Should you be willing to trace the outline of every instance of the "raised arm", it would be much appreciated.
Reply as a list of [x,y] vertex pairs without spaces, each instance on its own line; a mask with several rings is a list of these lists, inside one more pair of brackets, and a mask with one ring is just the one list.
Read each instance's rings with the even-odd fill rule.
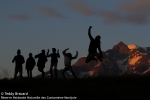
[[47,55],[45,56],[50,57],[49,52],[49,48],[47,51]]
[[94,40],[94,39],[91,34],[91,30],[92,26],[89,26],[88,33],[88,37],[89,35],[90,40]]
[[57,51],[57,57],[60,58],[59,49]]
[[66,56],[66,51],[70,49],[68,48],[66,49],[62,52],[64,56],[65,54]]
[[76,55],[73,57],[72,58],[72,59],[76,59],[78,55],[78,51],[76,51]]

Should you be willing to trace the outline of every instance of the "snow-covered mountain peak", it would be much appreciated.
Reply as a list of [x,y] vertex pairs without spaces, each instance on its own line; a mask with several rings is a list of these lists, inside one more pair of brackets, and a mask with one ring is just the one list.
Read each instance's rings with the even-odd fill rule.
[[128,47],[131,51],[132,50],[137,48],[137,46],[133,44],[129,44],[131,45],[128,45]]

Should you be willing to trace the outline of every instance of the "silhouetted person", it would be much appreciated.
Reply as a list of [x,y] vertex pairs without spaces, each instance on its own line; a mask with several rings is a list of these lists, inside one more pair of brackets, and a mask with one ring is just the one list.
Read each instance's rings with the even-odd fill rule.
[[74,77],[75,79],[76,77],[76,76],[71,65],[71,60],[76,59],[78,55],[78,51],[76,51],[76,54],[73,58],[71,53],[66,53],[67,49],[68,50],[70,49],[68,48],[66,49],[62,52],[64,56],[64,61],[65,67],[62,72],[63,77],[66,78],[64,73],[69,70],[72,74]]
[[35,55],[35,58],[38,58],[37,66],[39,71],[42,73],[42,77],[46,76],[45,75],[45,73],[43,69],[44,69],[45,65],[46,61],[47,63],[47,58],[45,54],[45,50],[42,50],[42,53]]
[[22,77],[22,65],[25,61],[23,55],[22,57],[21,52],[19,48],[17,51],[17,55],[13,58],[12,63],[16,62],[15,63],[15,69],[14,78],[15,80],[19,71],[20,77],[21,79]]
[[51,62],[50,69],[51,79],[53,77],[52,70],[53,66],[54,68],[55,74],[55,78],[57,78],[57,68],[58,58],[60,58],[59,51],[58,49],[56,54],[56,49],[54,48],[52,48],[52,52],[54,53],[49,54],[49,50],[48,48],[47,57],[51,57]]
[[[91,35],[91,30],[92,26],[90,26],[88,30],[88,35],[90,39],[90,43],[88,51],[89,52],[87,57],[85,61],[87,63],[91,61],[92,60],[96,60],[96,61],[98,60],[94,57],[96,56],[102,63],[102,59],[103,57],[100,45],[101,41],[100,43],[101,36],[99,36],[99,35],[95,37],[95,40]],[[99,52],[98,54],[97,50],[98,48]]]
[[26,67],[28,78],[32,78],[32,71],[36,63],[34,58],[32,57],[32,53],[29,53],[29,57],[26,61]]

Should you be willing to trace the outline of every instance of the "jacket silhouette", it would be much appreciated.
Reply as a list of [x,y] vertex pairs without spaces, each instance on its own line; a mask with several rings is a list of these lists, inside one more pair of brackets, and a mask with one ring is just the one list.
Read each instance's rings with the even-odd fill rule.
[[35,55],[35,58],[38,58],[37,64],[38,70],[42,73],[42,77],[46,76],[45,75],[45,73],[43,69],[44,69],[45,65],[46,61],[47,63],[47,58],[45,54],[45,50],[42,50],[42,53]]
[[13,58],[12,63],[16,62],[15,63],[15,69],[14,78],[15,80],[19,71],[20,75],[20,78],[22,78],[22,68],[23,70],[22,66],[23,68],[22,63],[23,65],[25,61],[23,56],[21,54],[21,50],[19,48],[17,51],[17,55]]
[[49,50],[48,48],[47,57],[51,57],[50,73],[52,79],[53,77],[52,69],[54,66],[55,78],[57,78],[57,68],[58,58],[60,58],[59,51],[58,49],[56,54],[56,49],[54,48],[52,48],[52,52],[53,53],[49,54]]
[[[87,57],[85,61],[87,63],[91,61],[92,60],[96,60],[96,61],[98,60],[94,57],[96,56],[102,63],[102,59],[103,57],[100,45],[101,41],[100,43],[101,36],[97,35],[94,40],[94,38],[93,38],[91,34],[91,30],[92,26],[90,26],[88,30],[88,34],[90,41],[90,43],[88,51],[89,52]],[[98,48],[99,54],[97,51]]]
[[32,71],[36,63],[34,58],[32,57],[32,53],[29,53],[29,57],[26,61],[26,67],[28,78],[32,78]]

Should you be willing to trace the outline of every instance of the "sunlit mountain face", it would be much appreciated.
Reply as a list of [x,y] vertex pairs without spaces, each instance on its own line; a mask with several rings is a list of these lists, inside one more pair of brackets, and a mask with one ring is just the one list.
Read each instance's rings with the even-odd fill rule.
[[139,75],[149,74],[150,72],[150,47],[141,47],[137,45],[132,44],[128,45],[127,45],[121,41],[117,44],[113,46],[113,48],[108,50],[102,53],[104,57],[103,62],[97,61],[92,61],[87,64],[85,62],[86,57],[84,56],[80,58],[79,59],[73,66],[74,70],[78,77],[95,77],[101,75],[116,75],[133,74],[141,74]]

